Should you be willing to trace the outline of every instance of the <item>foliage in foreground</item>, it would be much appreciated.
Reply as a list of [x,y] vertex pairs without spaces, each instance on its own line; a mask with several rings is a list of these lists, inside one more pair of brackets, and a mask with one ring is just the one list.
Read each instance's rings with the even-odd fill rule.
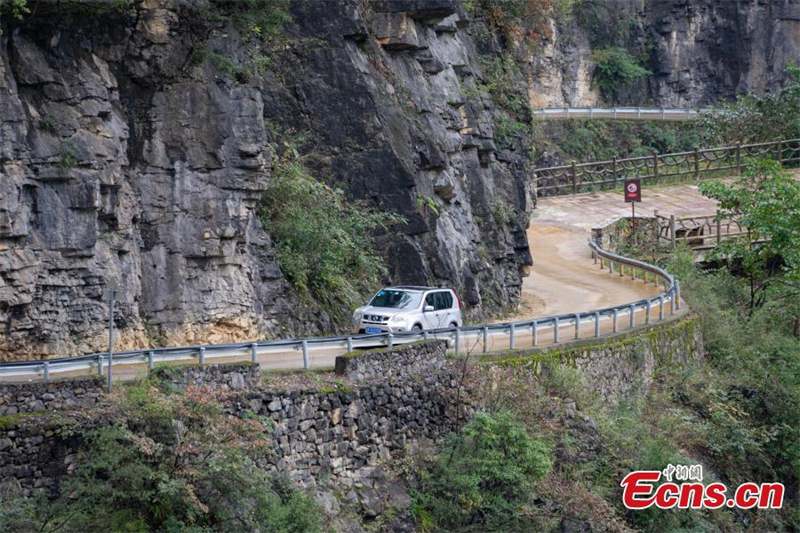
[[414,494],[414,513],[425,530],[448,531],[461,531],[512,530],[525,518],[522,509],[529,499],[533,483],[547,473],[551,467],[550,451],[546,445],[530,437],[525,429],[509,412],[495,414],[478,413],[472,421],[446,441],[440,456],[431,470],[420,472],[420,488]]
[[765,160],[749,160],[742,176],[732,184],[721,182],[706,182],[699,185],[703,194],[719,202],[720,213],[717,218],[722,221],[731,220],[738,224],[746,234],[723,241],[714,251],[714,257],[731,262],[740,267],[749,284],[750,291],[750,312],[764,304],[769,298],[769,290],[776,285],[791,289],[796,293],[800,292],[800,184],[785,171],[777,161]]
[[373,236],[375,231],[403,221],[401,216],[374,210],[364,202],[349,200],[342,190],[330,187],[311,176],[292,147],[286,146],[283,154],[276,158],[270,181],[258,206],[259,217],[276,245],[278,262],[284,275],[300,293],[314,300],[332,313],[362,305],[364,297],[379,285],[386,270],[384,262],[375,252]]
[[153,381],[145,381],[127,388],[116,423],[94,430],[89,434],[79,455],[79,466],[73,477],[64,479],[57,499],[51,500],[42,494],[26,499],[13,499],[0,494],[0,532],[33,531],[53,532],[114,531],[210,532],[215,531],[269,531],[293,533],[322,531],[320,515],[312,499],[296,491],[288,481],[271,476],[256,466],[256,458],[268,453],[264,422],[255,417],[242,419],[223,413],[223,392],[202,388],[189,389],[186,393],[166,393]]

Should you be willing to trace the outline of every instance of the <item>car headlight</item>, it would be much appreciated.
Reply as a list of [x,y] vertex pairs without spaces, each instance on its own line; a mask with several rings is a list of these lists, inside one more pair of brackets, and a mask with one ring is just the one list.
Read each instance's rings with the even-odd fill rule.
[[353,316],[352,318],[353,322],[360,322],[362,318],[362,313],[358,312],[354,312]]
[[391,317],[389,321],[389,323],[394,324],[402,324],[406,322],[406,317],[403,315],[396,315],[392,317]]

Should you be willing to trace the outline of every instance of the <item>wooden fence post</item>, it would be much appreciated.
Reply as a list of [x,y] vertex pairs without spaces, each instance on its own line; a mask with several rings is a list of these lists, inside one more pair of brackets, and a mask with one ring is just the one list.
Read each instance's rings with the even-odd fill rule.
[[782,164],[782,152],[783,148],[782,143],[783,145],[782,140],[778,140],[778,162]]
[[613,155],[612,161],[612,165],[613,185],[613,189],[615,190],[617,186],[618,175],[617,174],[617,157]]
[[[721,220],[718,218],[716,219],[716,230],[717,234],[716,241],[718,245],[721,243]],[[720,215],[719,210],[717,210],[717,217]]]
[[658,184],[659,177],[658,170],[658,153],[654,151],[653,156],[653,164],[654,180],[654,184]]
[[676,218],[674,214],[671,214],[670,217],[670,223],[669,223],[671,247],[674,248],[676,247]]
[[573,194],[577,194],[577,178],[576,163],[573,159],[571,167],[572,186],[573,190]]
[[694,151],[694,174],[696,179],[699,179],[699,148],[696,147]]
[[736,158],[737,176],[741,176],[741,161],[740,152],[741,144],[737,142],[736,147]]

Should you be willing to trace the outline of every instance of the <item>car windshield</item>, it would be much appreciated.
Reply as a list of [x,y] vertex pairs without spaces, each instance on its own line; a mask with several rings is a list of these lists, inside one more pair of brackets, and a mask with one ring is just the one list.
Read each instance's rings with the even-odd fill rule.
[[388,290],[384,289],[377,293],[370,303],[371,306],[379,307],[405,309],[412,309],[418,307],[421,301],[422,294],[417,292],[410,292],[399,290]]

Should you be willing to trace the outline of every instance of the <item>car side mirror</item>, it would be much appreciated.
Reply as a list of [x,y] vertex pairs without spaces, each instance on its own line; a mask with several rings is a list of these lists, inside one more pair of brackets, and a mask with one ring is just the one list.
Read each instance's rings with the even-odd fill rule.
[[425,305],[424,308],[424,312],[430,312],[434,311],[434,307],[431,305]]

